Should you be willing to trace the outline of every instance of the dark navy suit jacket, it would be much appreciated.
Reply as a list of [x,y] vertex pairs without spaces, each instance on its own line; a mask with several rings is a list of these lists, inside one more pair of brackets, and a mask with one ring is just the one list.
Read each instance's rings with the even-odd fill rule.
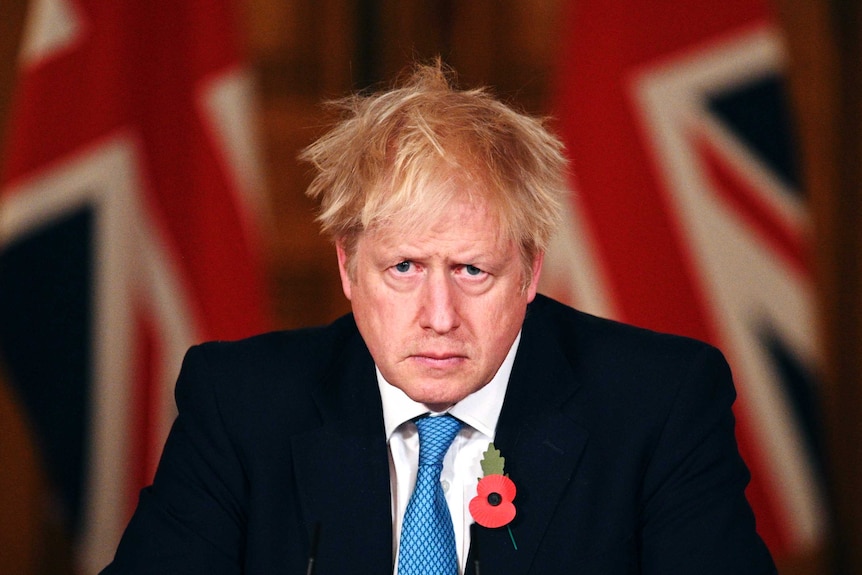
[[[771,558],[755,530],[754,518],[743,493],[750,476],[738,453],[731,407],[735,395],[728,366],[718,350],[690,339],[654,333],[590,316],[538,295],[529,308],[494,442],[506,458],[506,471],[517,486],[516,517],[508,529],[478,529],[482,575],[529,574],[774,574]],[[189,350],[176,387],[177,416],[152,487],[145,488],[112,564],[104,573],[305,574],[313,525],[321,526],[315,575],[390,574],[393,567],[388,453],[373,361],[350,315],[327,327],[268,334],[233,343],[209,343]]]

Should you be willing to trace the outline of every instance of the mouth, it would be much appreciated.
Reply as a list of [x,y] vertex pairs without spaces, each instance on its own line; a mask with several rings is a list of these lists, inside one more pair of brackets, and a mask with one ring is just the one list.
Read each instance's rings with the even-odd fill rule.
[[458,365],[467,360],[466,356],[453,353],[417,353],[410,356],[410,359],[419,364],[428,367],[441,369]]

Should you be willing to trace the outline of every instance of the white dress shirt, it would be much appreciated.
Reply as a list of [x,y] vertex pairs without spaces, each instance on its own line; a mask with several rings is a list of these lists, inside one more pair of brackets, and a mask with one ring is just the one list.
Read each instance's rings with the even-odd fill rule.
[[[464,572],[470,543],[469,526],[473,521],[468,508],[470,500],[476,496],[476,487],[482,474],[480,462],[494,436],[520,337],[519,333],[498,371],[489,383],[450,408],[447,412],[464,423],[444,458],[441,481],[452,518],[460,573]],[[397,575],[398,550],[402,520],[416,481],[419,449],[418,431],[412,420],[430,412],[425,405],[412,400],[401,390],[389,384],[377,369],[377,378],[382,400],[385,427],[390,457],[390,482],[392,498],[393,536],[393,552],[395,559],[395,575]]]

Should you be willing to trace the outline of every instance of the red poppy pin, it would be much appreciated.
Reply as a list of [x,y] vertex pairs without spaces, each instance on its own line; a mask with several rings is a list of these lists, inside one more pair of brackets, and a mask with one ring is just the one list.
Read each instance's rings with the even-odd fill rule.
[[491,442],[480,463],[484,476],[480,478],[477,487],[477,496],[472,499],[469,504],[469,510],[475,522],[484,527],[491,528],[498,528],[508,525],[514,518],[516,514],[516,509],[513,503],[516,493],[515,483],[504,473],[504,467],[505,459]]

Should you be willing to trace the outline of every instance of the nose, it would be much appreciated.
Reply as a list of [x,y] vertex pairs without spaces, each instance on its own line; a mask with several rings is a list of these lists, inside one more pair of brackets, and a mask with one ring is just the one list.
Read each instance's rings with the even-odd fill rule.
[[460,318],[458,310],[458,302],[457,287],[453,285],[452,279],[445,273],[432,273],[426,279],[423,286],[420,310],[420,323],[422,328],[432,330],[439,334],[445,334],[457,328],[460,324]]

